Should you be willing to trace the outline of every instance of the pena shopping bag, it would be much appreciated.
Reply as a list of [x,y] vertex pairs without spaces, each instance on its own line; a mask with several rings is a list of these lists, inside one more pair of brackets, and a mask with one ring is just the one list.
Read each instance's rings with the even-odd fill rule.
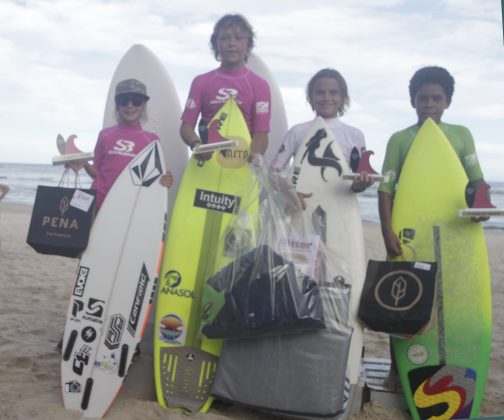
[[37,191],[26,242],[37,252],[43,254],[56,255],[75,258],[79,256],[87,246],[94,214],[95,200],[95,191],[91,189],[86,189],[46,186],[39,185]]
[[366,277],[360,300],[358,315],[362,322],[371,330],[391,334],[412,335],[423,331],[431,319],[435,299],[437,264],[433,262],[381,261],[370,260],[367,267]]

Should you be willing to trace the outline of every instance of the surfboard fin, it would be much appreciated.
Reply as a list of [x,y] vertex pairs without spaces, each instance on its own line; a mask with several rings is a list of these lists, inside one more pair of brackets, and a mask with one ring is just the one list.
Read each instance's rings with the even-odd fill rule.
[[358,161],[357,170],[353,172],[361,173],[364,172],[364,173],[373,174],[379,174],[371,167],[370,160],[370,156],[374,154],[374,152],[373,151],[361,150],[361,155]]
[[75,144],[76,135],[70,135],[65,142],[62,135],[58,133],[56,141],[57,146],[60,156],[53,157],[52,161],[53,165],[66,164],[72,162],[83,161],[87,161],[92,160],[94,156],[94,152],[82,152]]
[[491,203],[489,194],[490,186],[486,183],[480,183],[476,188],[471,181],[466,185],[465,193],[465,197],[468,208],[464,209],[460,209],[458,213],[460,217],[483,217],[500,216],[504,215],[504,209],[498,209]]

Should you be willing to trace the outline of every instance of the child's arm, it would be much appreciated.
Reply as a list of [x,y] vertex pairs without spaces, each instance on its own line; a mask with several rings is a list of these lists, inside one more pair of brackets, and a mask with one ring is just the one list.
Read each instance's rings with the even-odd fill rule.
[[173,176],[171,172],[172,171],[167,170],[160,178],[160,184],[165,187],[170,188],[173,184]]
[[250,161],[252,159],[254,155],[259,154],[264,155],[268,146],[268,133],[264,132],[256,132],[252,134],[251,154],[251,158]]
[[390,258],[402,255],[402,250],[399,238],[397,236],[394,232],[391,225],[393,198],[390,194],[380,191],[378,193],[378,201],[382,235],[387,253]]

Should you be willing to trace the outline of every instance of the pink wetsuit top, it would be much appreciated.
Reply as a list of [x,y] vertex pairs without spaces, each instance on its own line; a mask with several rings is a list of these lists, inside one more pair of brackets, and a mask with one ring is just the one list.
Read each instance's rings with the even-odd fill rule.
[[182,121],[196,127],[199,114],[206,125],[230,97],[234,96],[242,112],[251,133],[262,132],[269,132],[270,127],[271,97],[269,85],[266,81],[244,66],[232,71],[220,68],[198,76],[193,80],[185,108],[181,117]]
[[159,137],[154,133],[143,130],[140,124],[132,125],[124,125],[120,124],[109,128],[106,128],[100,131],[94,153],[94,165],[97,170],[97,175],[91,186],[97,191],[96,204],[96,209],[99,209],[108,192],[119,175],[131,160],[146,146],[157,139]]

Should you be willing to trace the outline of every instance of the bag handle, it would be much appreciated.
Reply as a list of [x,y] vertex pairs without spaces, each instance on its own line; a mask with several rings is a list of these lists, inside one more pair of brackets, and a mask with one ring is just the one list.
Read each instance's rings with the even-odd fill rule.
[[[80,179],[78,172],[73,171],[69,166],[65,166],[65,168],[58,185],[60,187],[77,188],[81,188],[81,184]],[[73,180],[73,185],[71,185],[72,182],[71,177],[72,179],[71,173],[72,171],[74,175]]]

